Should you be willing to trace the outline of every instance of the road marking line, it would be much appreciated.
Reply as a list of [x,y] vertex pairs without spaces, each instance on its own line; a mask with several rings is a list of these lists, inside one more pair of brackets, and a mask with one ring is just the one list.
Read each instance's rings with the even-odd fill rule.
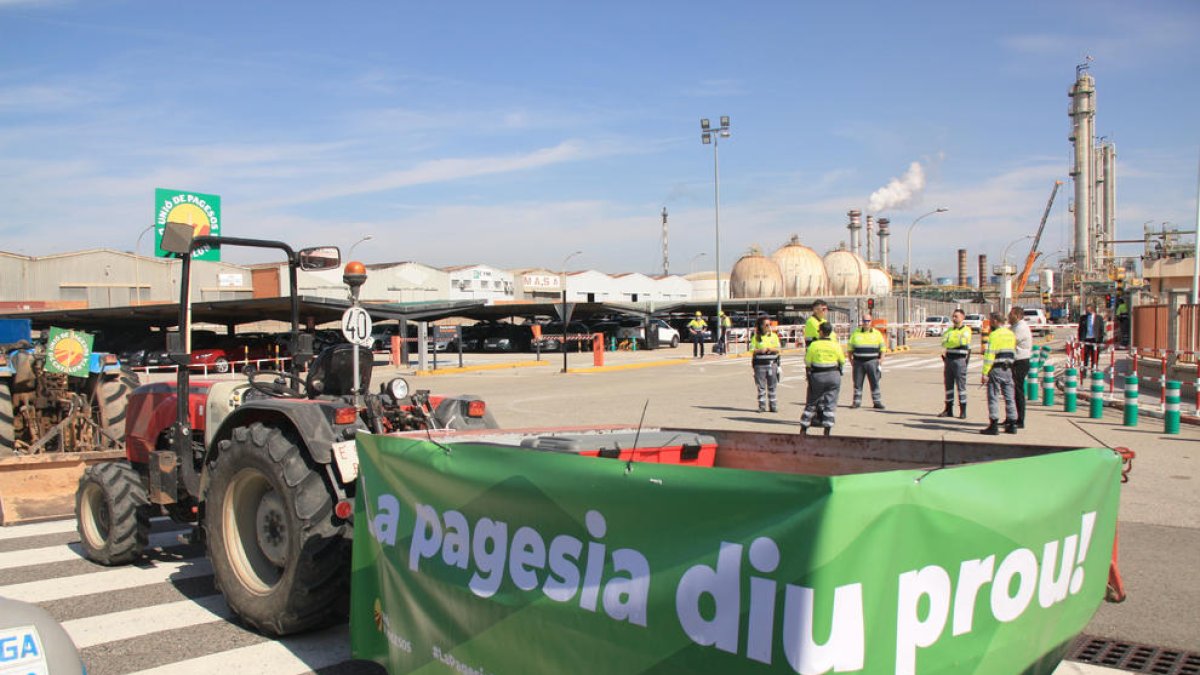
[[132,675],[209,675],[222,672],[237,673],[241,675],[299,675],[338,664],[351,658],[348,626],[342,625],[321,632],[274,641],[270,641],[164,665],[135,673]]
[[1111,673],[1116,674],[1128,672],[1122,670],[1109,668],[1092,664],[1068,661],[1062,661],[1052,675],[1102,675]]
[[[22,567],[74,560],[83,558],[82,546],[78,541],[63,545],[17,551],[0,552],[0,570],[12,569]],[[178,536],[187,530],[168,531],[152,533],[149,537],[149,548],[162,548],[179,545]]]
[[184,579],[213,575],[212,566],[206,558],[188,558],[179,561],[155,562],[150,566],[133,566],[39,581],[0,586],[0,595],[23,602],[39,603],[107,592],[123,590]]
[[0,540],[4,540],[53,534],[57,534],[76,531],[75,519],[60,520],[12,526],[0,528]]
[[95,645],[133,638],[163,631],[194,626],[231,619],[234,615],[221,595],[215,594],[190,600],[185,600],[67,621],[62,624],[78,648],[83,649]]

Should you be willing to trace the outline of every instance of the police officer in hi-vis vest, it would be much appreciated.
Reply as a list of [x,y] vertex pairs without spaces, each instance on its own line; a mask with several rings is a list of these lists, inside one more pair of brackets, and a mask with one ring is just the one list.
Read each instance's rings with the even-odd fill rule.
[[1017,420],[1018,416],[1011,369],[1015,358],[1016,346],[1016,336],[1004,323],[1004,318],[999,312],[993,312],[989,318],[991,327],[987,349],[984,356],[982,381],[987,385],[987,393],[989,416],[989,426],[979,432],[988,435],[999,435],[1000,398],[1003,398],[1005,411],[1004,428],[1005,432],[1011,434],[1017,433]]
[[818,329],[818,335],[808,347],[805,357],[808,384],[805,408],[801,420],[801,433],[806,435],[809,425],[817,424],[824,427],[826,437],[830,434],[835,421],[837,404],[845,359],[840,343],[832,335],[832,326],[827,322],[822,322]]
[[971,328],[964,324],[965,314],[962,309],[955,309],[952,314],[952,327],[946,330],[943,335],[942,346],[945,350],[942,357],[944,362],[943,371],[945,398],[945,408],[937,417],[952,417],[955,392],[957,387],[960,419],[966,419],[966,376],[969,363],[972,337]]
[[752,365],[758,398],[758,412],[765,412],[769,403],[770,413],[778,412],[776,390],[778,378],[780,353],[781,346],[778,334],[774,332],[770,317],[762,316],[757,320],[756,329],[749,342],[749,348],[752,354]]
[[871,326],[871,314],[864,314],[860,320],[860,326],[851,335],[848,343],[851,361],[854,390],[851,408],[860,408],[862,399],[864,379],[870,384],[874,409],[885,410],[880,391],[881,365],[886,341],[882,333]]

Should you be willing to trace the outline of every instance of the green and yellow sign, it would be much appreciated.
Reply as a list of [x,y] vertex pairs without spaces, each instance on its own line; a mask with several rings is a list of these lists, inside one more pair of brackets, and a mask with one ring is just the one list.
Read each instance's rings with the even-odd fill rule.
[[1117,514],[1121,460],[1109,449],[1084,449],[928,471],[903,470],[831,477],[623,462],[470,443],[445,446],[428,440],[359,434],[360,471],[355,518],[351,618],[353,655],[380,662],[392,673],[453,674],[551,673],[598,674],[734,673],[1049,674],[1096,610],[1105,593]]
[[[155,255],[159,257],[176,257],[175,254],[163,250],[161,244],[163,233],[168,222],[183,223],[193,227],[193,236],[221,236],[221,213],[219,196],[195,192],[157,188],[155,192],[155,216],[156,248]],[[220,261],[220,249],[205,246],[195,249],[192,259]]]
[[76,377],[88,377],[94,337],[90,334],[73,330],[51,327],[47,343],[46,372],[61,373]]

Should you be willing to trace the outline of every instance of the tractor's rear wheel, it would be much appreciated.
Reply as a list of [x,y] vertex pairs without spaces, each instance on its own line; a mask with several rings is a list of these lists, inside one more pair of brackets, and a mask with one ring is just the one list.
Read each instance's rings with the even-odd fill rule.
[[147,545],[150,526],[147,492],[139,474],[126,461],[100,463],[88,467],[81,477],[77,491],[75,512],[81,544],[86,558],[110,566],[127,564],[139,558]]
[[306,456],[294,434],[258,422],[234,429],[231,439],[220,443],[217,459],[210,465],[204,517],[208,554],[213,565],[216,584],[233,610],[250,626],[268,635],[279,636],[314,628],[344,617],[348,606],[350,548],[349,525],[335,522],[332,493],[321,470]]
[[93,408],[97,422],[105,433],[100,435],[98,446],[103,449],[123,448],[126,432],[125,423],[129,394],[140,384],[135,372],[122,368],[117,377],[101,380],[96,386]]
[[10,456],[14,454],[15,439],[14,418],[14,412],[11,391],[8,381],[0,382],[0,457]]

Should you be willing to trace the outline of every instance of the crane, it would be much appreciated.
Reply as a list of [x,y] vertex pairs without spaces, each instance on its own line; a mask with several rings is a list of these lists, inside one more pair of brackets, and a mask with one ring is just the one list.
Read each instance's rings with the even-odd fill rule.
[[1056,195],[1063,182],[1056,180],[1035,236],[1023,270],[1013,290],[1013,298],[1019,298],[1027,283],[1035,262],[1039,254],[1037,249]]

